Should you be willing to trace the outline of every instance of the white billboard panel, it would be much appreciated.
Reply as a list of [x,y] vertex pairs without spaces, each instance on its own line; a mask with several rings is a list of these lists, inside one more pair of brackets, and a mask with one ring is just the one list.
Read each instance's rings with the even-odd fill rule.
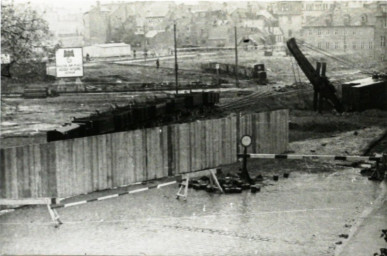
[[63,49],[58,49],[56,52],[56,77],[82,77],[83,75],[83,61],[82,48],[61,48]]
[[10,64],[11,60],[10,55],[8,54],[1,54],[1,64]]

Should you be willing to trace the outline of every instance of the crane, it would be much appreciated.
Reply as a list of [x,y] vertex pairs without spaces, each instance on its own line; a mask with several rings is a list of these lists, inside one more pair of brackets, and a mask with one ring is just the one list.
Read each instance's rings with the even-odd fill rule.
[[301,69],[304,73],[313,86],[314,92],[314,98],[313,102],[315,112],[317,108],[320,113],[322,112],[323,101],[326,100],[333,106],[338,113],[343,113],[344,109],[343,105],[339,99],[336,94],[336,90],[332,83],[328,79],[325,74],[326,70],[326,64],[317,62],[316,70],[301,51],[298,46],[294,37],[287,41],[287,46],[291,54],[293,55]]

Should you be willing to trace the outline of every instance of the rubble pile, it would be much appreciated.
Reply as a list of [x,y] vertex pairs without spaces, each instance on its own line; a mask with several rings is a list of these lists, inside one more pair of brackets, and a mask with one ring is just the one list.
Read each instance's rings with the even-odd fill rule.
[[[225,194],[240,193],[245,190],[250,190],[251,193],[255,193],[260,192],[263,185],[264,180],[262,175],[257,175],[250,183],[246,180],[242,179],[240,174],[233,174],[219,175],[218,181]],[[204,190],[208,192],[208,193],[212,193],[219,192],[219,190],[215,183],[211,180],[210,176],[203,176],[199,178],[189,179],[188,187],[197,190]],[[273,179],[275,181],[279,181],[279,176],[274,174]],[[289,178],[289,173],[286,173],[282,176],[285,178]],[[184,181],[179,185],[182,186]]]

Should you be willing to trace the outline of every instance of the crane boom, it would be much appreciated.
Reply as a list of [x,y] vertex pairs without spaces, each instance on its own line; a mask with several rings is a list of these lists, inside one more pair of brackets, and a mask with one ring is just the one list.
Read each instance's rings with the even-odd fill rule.
[[[313,86],[315,93],[319,94],[320,98],[324,98],[335,108],[337,112],[342,113],[344,109],[342,104],[335,93],[337,92],[335,88],[324,74],[322,76],[318,73],[321,71],[315,69],[298,47],[295,38],[292,38],[287,41],[287,46],[289,50],[296,60],[301,69],[309,80]],[[321,99],[320,102],[321,105]]]

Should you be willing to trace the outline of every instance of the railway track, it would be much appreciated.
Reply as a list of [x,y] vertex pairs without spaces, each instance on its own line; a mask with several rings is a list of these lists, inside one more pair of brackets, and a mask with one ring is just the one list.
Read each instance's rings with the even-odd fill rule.
[[274,96],[279,96],[292,94],[296,94],[301,92],[312,91],[312,89],[301,89],[285,92],[281,92],[275,91],[274,92],[272,88],[265,88],[265,90],[262,90],[258,92],[253,93],[240,99],[234,100],[233,101],[222,104],[219,106],[222,110],[237,111],[243,110],[247,107],[255,105],[257,102],[257,100],[267,97]]

